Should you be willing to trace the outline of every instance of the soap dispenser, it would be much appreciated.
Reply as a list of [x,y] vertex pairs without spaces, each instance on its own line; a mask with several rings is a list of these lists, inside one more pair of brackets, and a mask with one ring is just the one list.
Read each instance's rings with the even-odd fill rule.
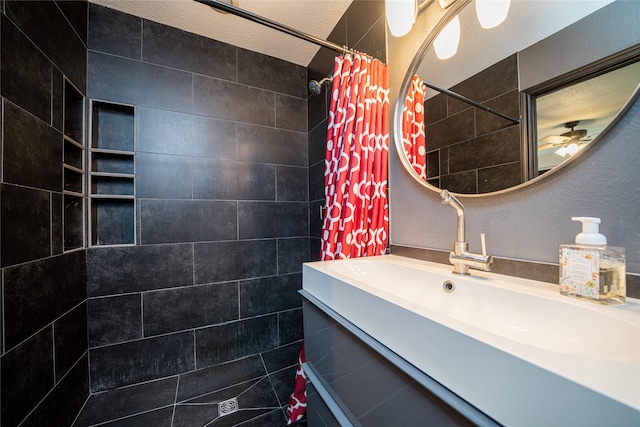
[[626,279],[625,252],[624,248],[608,246],[606,237],[599,233],[600,218],[587,217],[572,217],[572,221],[582,221],[582,232],[575,237],[575,244],[569,245],[560,245],[559,255],[560,269],[560,294],[571,296],[603,304],[617,304],[624,303],[626,298]]

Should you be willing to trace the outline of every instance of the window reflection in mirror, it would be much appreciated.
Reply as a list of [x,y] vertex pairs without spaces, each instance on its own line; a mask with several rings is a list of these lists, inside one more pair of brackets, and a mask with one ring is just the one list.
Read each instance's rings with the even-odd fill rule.
[[611,122],[627,101],[640,82],[640,61],[577,83],[569,85],[535,98],[536,113],[537,157],[537,176],[544,173],[580,152]]

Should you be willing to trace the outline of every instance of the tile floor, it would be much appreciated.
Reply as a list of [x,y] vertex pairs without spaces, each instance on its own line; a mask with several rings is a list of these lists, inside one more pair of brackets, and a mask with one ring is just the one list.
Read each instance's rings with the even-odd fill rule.
[[[293,386],[299,348],[298,343],[269,352],[220,365],[183,374],[94,394],[89,399],[75,421],[73,427],[103,426],[108,427],[225,427],[229,426],[256,427],[280,427],[286,425],[285,411]],[[225,415],[225,408],[231,408]]]

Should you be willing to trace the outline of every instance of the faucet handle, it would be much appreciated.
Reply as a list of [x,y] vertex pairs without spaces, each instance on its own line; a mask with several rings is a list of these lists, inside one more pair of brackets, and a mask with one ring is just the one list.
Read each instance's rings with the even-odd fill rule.
[[481,236],[481,240],[482,254],[483,256],[487,256],[486,243],[485,233],[481,233],[480,238]]

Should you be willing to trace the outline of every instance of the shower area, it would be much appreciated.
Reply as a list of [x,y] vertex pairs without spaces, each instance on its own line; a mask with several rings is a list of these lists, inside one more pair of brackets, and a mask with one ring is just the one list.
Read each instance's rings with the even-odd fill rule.
[[[208,425],[285,426],[284,410],[292,390],[302,338],[301,263],[318,258],[328,100],[327,86],[317,95],[310,95],[309,80],[321,81],[332,69],[335,52],[322,47],[311,63],[304,67],[91,3],[55,1],[39,2],[4,1],[2,12],[2,179],[0,183],[2,295],[0,381],[3,426],[81,426],[104,425],[203,426]],[[328,39],[385,58],[383,2],[354,2]]]

